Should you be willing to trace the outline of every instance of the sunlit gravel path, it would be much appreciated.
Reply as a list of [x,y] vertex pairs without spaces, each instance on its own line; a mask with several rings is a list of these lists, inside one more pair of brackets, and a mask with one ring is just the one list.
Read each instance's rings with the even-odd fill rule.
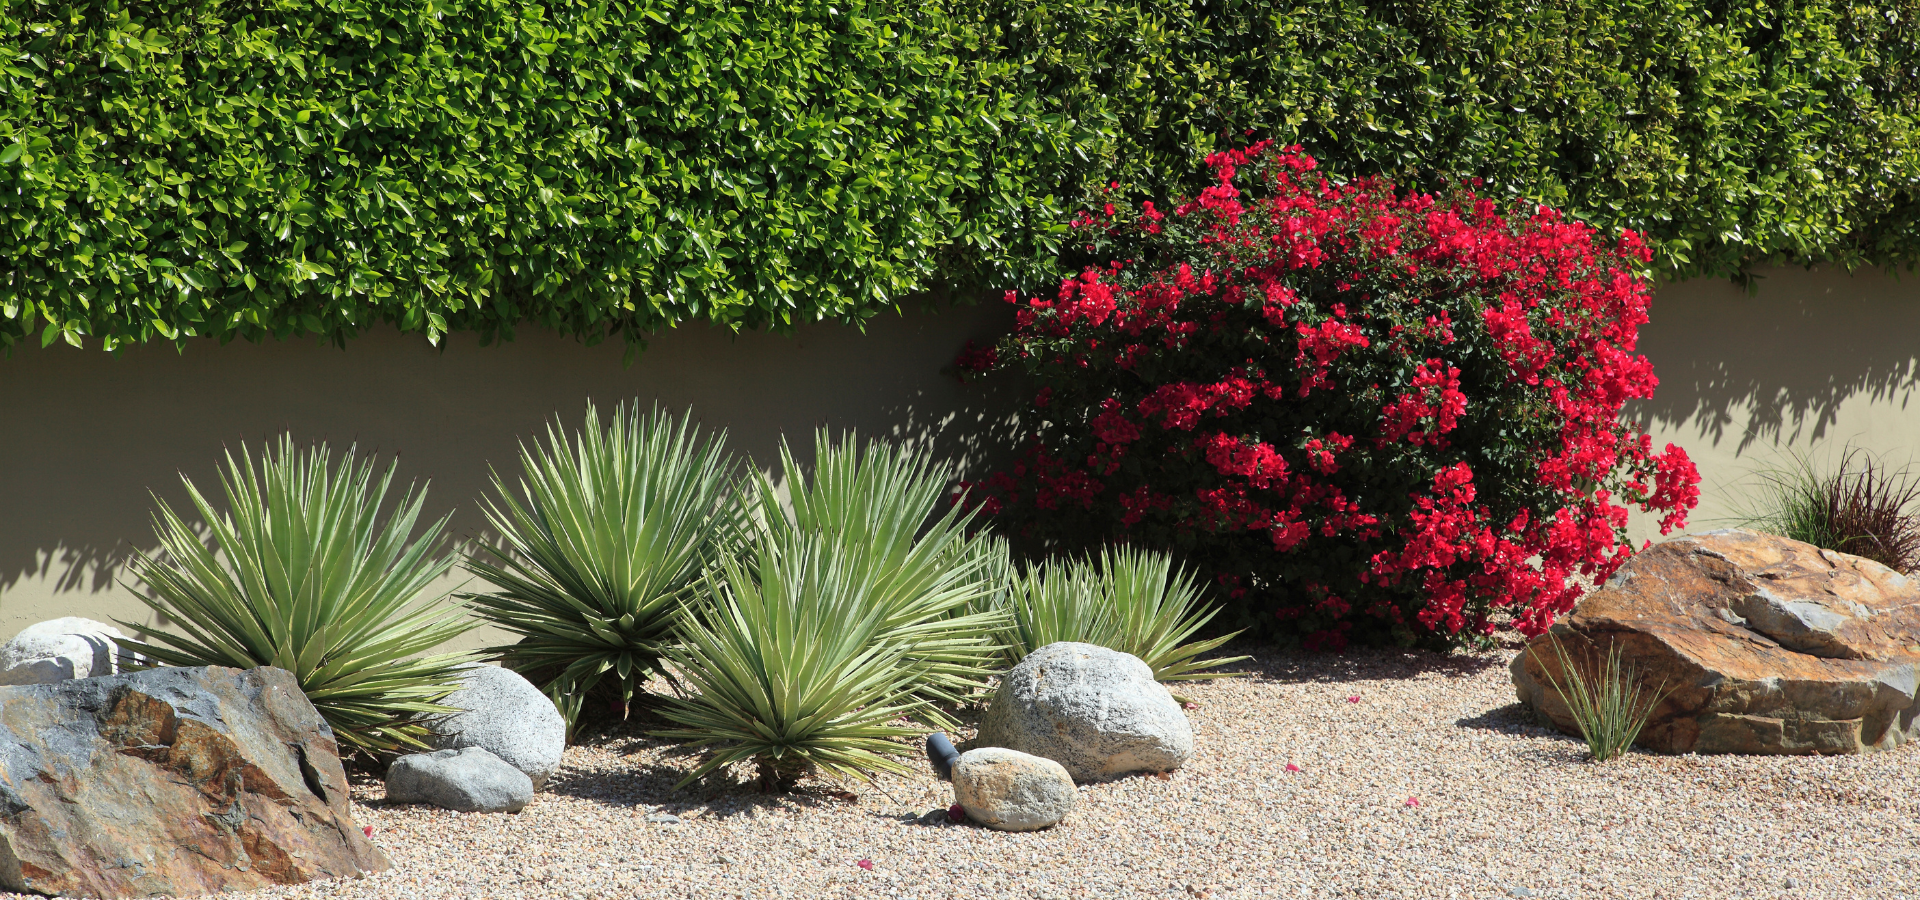
[[[521,815],[468,815],[383,804],[377,781],[362,785],[354,813],[394,861],[393,871],[366,879],[263,892],[257,898],[841,898],[1265,898],[1269,897],[1468,898],[1920,898],[1920,747],[1863,757],[1815,758],[1664,757],[1638,753],[1604,765],[1589,763],[1581,742],[1539,729],[1514,704],[1507,668],[1512,648],[1467,656],[1358,650],[1342,656],[1261,653],[1243,677],[1189,687],[1198,750],[1188,766],[1167,778],[1139,777],[1084,788],[1069,820],[1046,833],[1009,835],[971,827],[918,825],[921,815],[951,802],[950,789],[930,776],[890,777],[836,797],[827,785],[790,797],[760,796],[740,777],[670,793],[691,762],[644,736],[645,721],[568,750],[566,767]],[[679,817],[678,825],[653,824],[664,813]]]

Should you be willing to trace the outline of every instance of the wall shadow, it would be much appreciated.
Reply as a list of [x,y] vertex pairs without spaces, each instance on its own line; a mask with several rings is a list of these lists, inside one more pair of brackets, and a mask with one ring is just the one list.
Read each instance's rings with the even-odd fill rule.
[[1660,286],[1653,303],[1651,323],[1643,327],[1639,349],[1651,359],[1660,382],[1654,398],[1629,405],[1628,415],[1739,455],[1763,445],[1802,445],[1836,436],[1845,406],[1863,401],[1896,416],[1908,415],[1920,377],[1920,279],[1873,271],[1765,269],[1754,294],[1727,281],[1703,279]]
[[281,433],[398,460],[398,482],[428,482],[428,514],[452,513],[451,539],[489,540],[478,500],[489,491],[489,466],[511,476],[518,468],[518,442],[530,439],[555,417],[575,428],[589,399],[605,410],[628,398],[693,412],[704,425],[728,429],[730,446],[764,466],[772,463],[783,434],[807,462],[817,426],[922,444],[974,474],[1011,452],[1019,380],[1002,378],[963,386],[945,370],[967,340],[990,341],[1011,328],[1011,307],[990,302],[881,315],[861,329],[837,325],[808,325],[790,337],[692,326],[657,335],[630,368],[619,341],[588,347],[575,340],[526,328],[512,343],[483,348],[472,335],[452,335],[442,348],[384,328],[337,348],[310,341],[136,346],[117,355],[66,347],[20,348],[0,362],[1,470],[11,476],[0,521],[0,636],[55,614],[89,615],[110,594],[115,609],[142,609],[122,585],[134,549],[152,547],[152,496],[189,509],[180,475],[217,492],[217,466],[228,448],[257,447]]

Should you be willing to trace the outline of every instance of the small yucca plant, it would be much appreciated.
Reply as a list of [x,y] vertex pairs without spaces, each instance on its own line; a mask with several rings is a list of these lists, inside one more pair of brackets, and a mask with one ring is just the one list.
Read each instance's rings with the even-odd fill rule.
[[919,674],[915,691],[938,708],[958,705],[975,692],[997,663],[1004,613],[981,600],[1002,586],[995,556],[966,533],[971,516],[945,504],[950,470],[924,452],[875,440],[862,445],[854,435],[835,441],[823,430],[816,434],[814,462],[810,473],[797,463],[784,443],[780,455],[785,493],[784,503],[770,479],[756,473],[751,491],[756,509],[755,552],[781,555],[820,539],[821,551],[865,585],[865,602],[881,615],[880,641],[905,644]]
[[1650,692],[1645,690],[1635,669],[1623,662],[1619,642],[1612,644],[1603,660],[1589,676],[1576,666],[1556,635],[1549,633],[1549,641],[1554,648],[1561,676],[1555,676],[1551,667],[1542,666],[1550,685],[1566,704],[1589,749],[1594,762],[1604,762],[1623,753],[1635,742],[1656,708],[1668,693],[1664,683]]
[[[655,734],[711,753],[676,789],[726,765],[752,761],[763,791],[786,791],[801,778],[815,773],[864,778],[875,772],[910,770],[899,758],[900,742],[919,733],[899,723],[905,717],[936,711],[917,692],[927,669],[912,658],[913,641],[889,636],[888,608],[872,601],[873,578],[862,562],[839,559],[831,538],[815,535],[749,561],[729,560],[709,580],[715,603],[703,614],[689,613],[681,643],[668,649],[669,658],[693,692],[670,700],[661,715],[682,726]],[[964,606],[965,594],[953,594],[952,602]]]
[[605,424],[589,403],[584,428],[572,439],[556,424],[549,427],[546,444],[522,448],[523,471],[518,497],[496,473],[493,484],[499,499],[486,505],[487,516],[504,541],[502,548],[484,547],[465,564],[497,589],[468,597],[479,617],[521,637],[517,643],[493,649],[507,665],[539,683],[573,726],[589,693],[609,674],[623,706],[656,671],[685,610],[697,597],[696,584],[739,538],[744,518],[733,494],[736,463],[725,450],[725,434],[703,437],[688,415],[678,419],[622,405]]
[[1041,564],[1016,577],[1007,600],[1013,619],[1006,636],[1010,665],[1042,646],[1063,640],[1089,643],[1138,656],[1153,669],[1156,680],[1165,682],[1219,678],[1233,673],[1201,671],[1244,660],[1249,657],[1200,659],[1240,633],[1182,644],[1216,615],[1217,610],[1200,607],[1200,589],[1185,571],[1174,567],[1166,554],[1123,547],[1102,549],[1096,561],[1076,559]]
[[949,709],[983,690],[997,662],[1006,614],[985,599],[1000,586],[994,553],[965,534],[966,517],[953,509],[937,512],[945,495],[946,470],[922,453],[877,442],[835,441],[821,433],[810,473],[782,446],[784,500],[769,478],[756,473],[748,489],[755,515],[750,542],[707,579],[711,611],[690,616],[680,644],[668,651],[674,668],[694,690],[671,701],[663,715],[682,726],[658,735],[712,751],[688,782],[729,764],[753,760],[764,790],[785,790],[813,772],[850,778],[903,769],[898,741],[918,733],[901,723],[904,716],[943,730],[956,727]]
[[424,748],[422,717],[456,712],[438,703],[458,687],[458,668],[474,660],[470,654],[426,652],[474,627],[459,608],[428,589],[452,566],[453,556],[433,554],[447,519],[430,523],[417,539],[410,539],[426,497],[409,489],[383,524],[378,515],[395,471],[391,465],[376,478],[372,461],[357,462],[352,449],[333,467],[326,447],[297,449],[289,435],[260,457],[227,455],[222,481],[228,512],[220,513],[188,478],[182,479],[214,546],[156,496],[155,530],[164,554],[136,557],[133,573],[152,590],[142,598],[180,632],[121,621],[139,637],[128,648],[166,665],[275,666],[289,671],[346,748],[376,753]]

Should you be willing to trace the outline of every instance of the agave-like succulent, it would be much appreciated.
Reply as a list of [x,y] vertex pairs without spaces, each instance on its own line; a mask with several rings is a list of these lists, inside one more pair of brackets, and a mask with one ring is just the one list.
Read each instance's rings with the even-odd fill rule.
[[676,788],[736,762],[754,761],[763,790],[783,791],[813,772],[860,778],[877,771],[905,771],[909,768],[896,758],[902,740],[916,734],[898,720],[926,709],[927,701],[913,693],[922,672],[908,662],[908,643],[885,640],[885,611],[869,601],[870,581],[862,576],[860,564],[836,558],[830,539],[814,536],[774,552],[725,562],[709,583],[715,602],[706,612],[687,616],[682,642],[668,649],[670,659],[692,690],[684,697],[669,698],[662,715],[683,727],[656,732],[692,749],[709,748],[708,758]]
[[454,564],[452,554],[434,555],[446,518],[430,523],[417,539],[411,539],[426,494],[408,489],[384,524],[378,514],[394,475],[392,465],[376,478],[371,460],[357,461],[351,448],[335,468],[325,445],[300,450],[286,435],[257,462],[242,448],[239,460],[228,453],[222,479],[228,513],[219,513],[189,478],[182,479],[213,545],[156,496],[155,530],[164,553],[136,557],[133,574],[152,591],[141,597],[179,632],[121,620],[137,636],[127,648],[160,663],[183,666],[279,667],[290,672],[345,747],[372,753],[424,748],[422,717],[457,711],[438,703],[459,686],[458,668],[473,661],[472,654],[426,652],[473,628],[461,609],[428,589]]
[[1008,661],[1015,663],[1037,648],[1059,641],[1076,641],[1105,647],[1138,656],[1153,669],[1156,680],[1163,682],[1223,678],[1232,673],[1201,671],[1240,661],[1249,657],[1198,659],[1240,633],[1182,644],[1216,615],[1217,610],[1199,607],[1200,590],[1185,570],[1175,568],[1166,554],[1122,546],[1102,549],[1097,560],[1048,561],[1015,577],[1007,602],[1013,617],[1006,636]]
[[958,704],[979,690],[998,662],[1005,612],[984,601],[1004,586],[992,547],[967,532],[971,516],[953,508],[940,510],[947,496],[948,468],[922,451],[872,440],[863,446],[852,434],[836,442],[824,431],[817,433],[814,463],[810,477],[783,443],[780,456],[786,495],[784,503],[767,476],[756,473],[753,482],[756,553],[778,555],[823,538],[822,551],[864,583],[865,603],[881,613],[881,641],[905,644],[921,680],[915,689],[935,710]]
[[657,670],[685,609],[694,604],[701,576],[739,540],[744,516],[732,493],[736,464],[724,448],[725,434],[703,437],[688,414],[678,419],[622,405],[605,425],[589,403],[584,430],[573,440],[556,424],[549,427],[546,445],[522,448],[523,475],[518,498],[496,473],[493,484],[500,500],[486,504],[488,518],[504,540],[504,548],[485,547],[467,560],[467,567],[497,588],[468,598],[479,617],[520,636],[519,642],[494,649],[508,665],[538,682],[572,725],[589,691],[611,673],[623,703]]
[[658,735],[712,751],[688,782],[731,763],[753,760],[765,789],[784,790],[809,773],[856,777],[905,768],[893,755],[917,731],[898,723],[903,717],[948,730],[956,725],[948,708],[983,689],[997,662],[1006,614],[985,601],[997,588],[993,554],[968,538],[962,513],[936,511],[945,495],[946,470],[920,453],[850,438],[836,443],[822,433],[810,477],[784,446],[780,457],[788,496],[783,500],[769,478],[756,474],[748,488],[756,515],[750,544],[708,579],[712,611],[690,616],[680,645],[669,650],[673,667],[694,690],[672,701],[664,715],[681,726]]

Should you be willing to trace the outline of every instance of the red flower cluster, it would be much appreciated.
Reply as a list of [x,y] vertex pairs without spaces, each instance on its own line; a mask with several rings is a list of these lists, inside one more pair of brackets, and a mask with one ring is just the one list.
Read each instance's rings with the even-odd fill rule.
[[1403,192],[1375,178],[1342,183],[1317,174],[1311,157],[1265,143],[1209,157],[1217,183],[1169,213],[1124,202],[1117,187],[1074,221],[1093,263],[1050,298],[1018,299],[1017,330],[995,352],[969,347],[962,370],[1024,365],[1041,380],[1046,426],[1021,464],[963,493],[1031,543],[1069,550],[1116,538],[1177,548],[1224,586],[1241,611],[1299,633],[1310,646],[1341,647],[1350,640],[1445,643],[1489,630],[1499,609],[1524,633],[1536,634],[1574,602],[1573,574],[1604,578],[1633,551],[1624,541],[1625,502],[1663,513],[1663,529],[1681,527],[1698,497],[1698,472],[1677,446],[1655,453],[1646,434],[1619,419],[1624,402],[1653,393],[1651,366],[1633,348],[1648,305],[1647,248],[1631,233],[1613,242],[1545,207],[1507,209],[1464,186],[1443,196]]

